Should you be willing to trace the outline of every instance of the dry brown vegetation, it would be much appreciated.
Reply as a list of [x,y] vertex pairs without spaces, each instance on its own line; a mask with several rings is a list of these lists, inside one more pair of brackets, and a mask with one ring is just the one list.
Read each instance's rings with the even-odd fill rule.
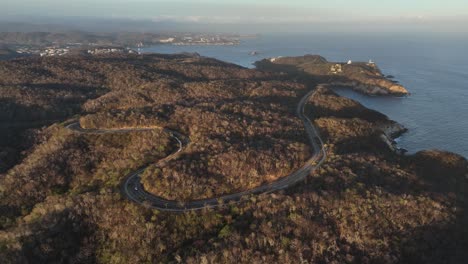
[[[162,212],[133,204],[120,194],[120,183],[128,173],[156,161],[174,151],[178,145],[160,130],[110,135],[81,135],[70,132],[60,122],[32,134],[34,138],[16,166],[0,176],[0,258],[3,263],[314,263],[464,263],[468,257],[468,222],[466,198],[467,186],[467,160],[457,155],[438,151],[428,151],[409,156],[395,155],[382,140],[382,125],[396,125],[393,121],[352,101],[338,96],[328,89],[322,88],[311,99],[306,109],[326,141],[329,157],[326,163],[305,182],[282,192],[245,198],[242,203],[227,205],[221,208],[177,214]],[[0,63],[0,95],[12,102],[4,111],[16,113],[15,105],[36,107],[31,116],[52,106],[44,117],[62,119],[80,113],[82,126],[91,128],[153,125],[178,130],[190,137],[191,143],[181,156],[160,168],[153,164],[142,178],[146,188],[159,195],[184,199],[213,196],[250,187],[286,174],[298,166],[310,154],[300,120],[294,116],[295,105],[307,89],[306,85],[286,80],[287,76],[250,70],[208,59],[183,56],[123,56],[97,57],[91,60],[80,57],[32,59]],[[70,105],[57,96],[46,97],[51,87],[69,87],[57,90],[75,98]],[[28,86],[36,100],[23,99],[19,86]],[[13,122],[14,114],[2,120]],[[43,90],[33,88],[35,83],[40,83]],[[38,74],[45,69],[49,75]]]

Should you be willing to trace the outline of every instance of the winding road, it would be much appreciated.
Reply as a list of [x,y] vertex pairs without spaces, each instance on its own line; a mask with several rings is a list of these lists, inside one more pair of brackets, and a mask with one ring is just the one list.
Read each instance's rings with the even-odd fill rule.
[[[141,169],[130,174],[126,178],[122,187],[122,191],[132,202],[163,211],[182,212],[193,210],[199,210],[209,207],[216,207],[231,202],[238,202],[243,197],[248,195],[257,194],[269,193],[287,188],[303,180],[317,169],[326,160],[326,151],[322,140],[309,118],[304,113],[304,108],[307,101],[316,91],[316,88],[305,95],[300,101],[296,110],[298,117],[303,121],[310,143],[314,150],[314,154],[305,164],[302,168],[287,176],[270,183],[245,191],[214,198],[183,202],[165,199],[146,192],[140,180],[140,176],[146,168]],[[103,129],[83,129],[77,121],[66,126],[69,129],[77,133],[86,134],[99,134],[126,133],[138,131],[146,131],[160,129],[155,127],[145,128]],[[178,132],[167,129],[162,129],[177,141],[179,145],[178,151],[159,161],[157,164],[162,164],[176,158],[182,152],[189,142],[188,138]]]

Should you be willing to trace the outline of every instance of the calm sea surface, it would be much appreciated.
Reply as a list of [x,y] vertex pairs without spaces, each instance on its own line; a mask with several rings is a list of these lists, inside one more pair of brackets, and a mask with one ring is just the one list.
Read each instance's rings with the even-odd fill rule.
[[[204,56],[212,57],[247,67],[253,67],[252,62],[268,57],[319,54],[331,61],[363,61],[374,60],[385,74],[392,75],[411,92],[411,96],[404,98],[372,97],[361,95],[347,89],[337,90],[340,94],[357,100],[366,106],[379,111],[409,128],[409,132],[399,139],[399,146],[414,152],[425,149],[439,149],[452,151],[468,157],[468,36],[464,35],[437,34],[373,35],[322,34],[314,35],[277,34],[279,35],[266,35],[253,39],[245,39],[240,46],[157,46],[144,49],[143,52],[173,53],[186,52],[197,52]],[[257,51],[261,54],[255,56],[248,55],[252,51]]]

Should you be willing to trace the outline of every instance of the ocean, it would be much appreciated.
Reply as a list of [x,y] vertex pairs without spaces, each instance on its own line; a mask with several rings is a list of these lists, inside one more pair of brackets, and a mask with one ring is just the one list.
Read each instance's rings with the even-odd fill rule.
[[[367,61],[371,59],[376,62],[385,75],[391,75],[410,91],[411,95],[403,98],[365,96],[347,89],[336,90],[340,95],[355,99],[367,107],[379,111],[408,128],[408,132],[398,139],[398,146],[406,149],[411,153],[426,149],[437,149],[451,151],[468,157],[468,35],[438,33],[430,34],[371,34],[277,34],[265,35],[252,39],[244,39],[239,46],[177,46],[163,45],[144,48],[143,52],[171,53],[194,52],[247,67],[253,68],[253,62],[265,58],[281,56],[298,56],[308,54],[317,54],[325,57],[330,61]],[[250,56],[251,51],[258,51],[258,56]]]

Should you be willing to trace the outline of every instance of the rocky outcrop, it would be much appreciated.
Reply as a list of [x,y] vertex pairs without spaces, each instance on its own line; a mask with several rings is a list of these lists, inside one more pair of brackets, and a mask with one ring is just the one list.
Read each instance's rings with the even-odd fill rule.
[[402,125],[396,122],[392,121],[386,121],[388,122],[383,122],[376,125],[381,129],[382,133],[380,136],[381,140],[389,147],[389,149],[396,153],[403,154],[407,151],[398,147],[396,142],[395,139],[399,137],[409,130]]
[[379,95],[396,96],[405,96],[409,94],[409,92],[402,85],[396,84],[390,81],[386,82],[387,81],[381,81],[377,83],[362,81],[363,82],[355,81],[340,81],[336,82],[331,82],[332,85],[337,86],[349,87],[355,91],[369,95],[376,95],[381,96]]

